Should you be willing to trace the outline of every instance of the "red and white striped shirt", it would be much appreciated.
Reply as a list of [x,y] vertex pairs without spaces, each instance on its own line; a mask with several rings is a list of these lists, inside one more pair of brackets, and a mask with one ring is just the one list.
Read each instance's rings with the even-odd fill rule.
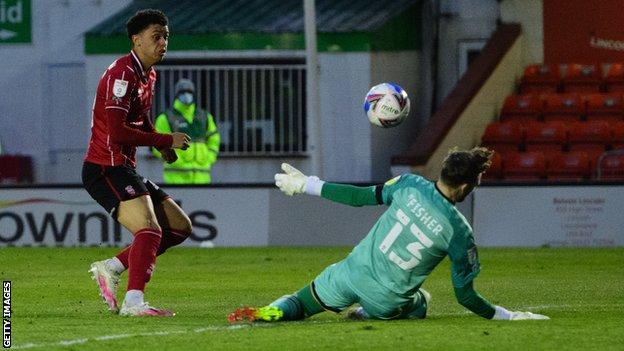
[[91,136],[85,160],[92,163],[109,166],[128,165],[132,167],[137,166],[135,157],[137,146],[153,146],[160,149],[170,147],[173,139],[170,134],[162,134],[156,133],[150,119],[150,113],[156,80],[156,72],[152,66],[146,73],[136,55],[132,50],[129,54],[118,59],[109,66],[99,81],[92,112],[92,119]]

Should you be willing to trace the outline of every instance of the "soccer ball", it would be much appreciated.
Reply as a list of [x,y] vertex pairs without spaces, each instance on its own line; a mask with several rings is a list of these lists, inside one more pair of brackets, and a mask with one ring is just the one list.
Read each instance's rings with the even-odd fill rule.
[[393,127],[398,125],[404,121],[408,115],[410,110],[410,101],[408,95],[399,85],[391,83],[382,83],[371,88],[366,95],[364,103],[364,109],[370,122],[375,125],[385,128]]

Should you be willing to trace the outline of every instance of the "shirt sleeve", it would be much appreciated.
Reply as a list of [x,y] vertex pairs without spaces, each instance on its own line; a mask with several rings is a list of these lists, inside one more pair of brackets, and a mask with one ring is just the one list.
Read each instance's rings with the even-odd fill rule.
[[471,229],[467,227],[465,228],[461,228],[455,232],[449,245],[448,254],[451,261],[451,276],[454,287],[459,288],[463,287],[471,283],[474,278],[480,273],[480,264],[478,256],[477,248],[475,244]]
[[129,112],[132,99],[132,92],[136,87],[136,82],[132,73],[126,70],[115,70],[115,69],[108,72],[108,77],[106,81],[106,93],[104,105],[106,109],[117,109]]
[[342,184],[325,182],[321,190],[321,197],[325,198],[332,201],[352,206],[358,207],[368,205],[376,205],[378,204],[376,196],[376,186],[360,187],[346,184]]
[[495,307],[478,293],[474,290],[472,281],[465,286],[460,288],[456,287],[454,290],[457,301],[463,306],[471,311],[476,314],[484,318],[490,319],[494,316],[495,312]]
[[128,127],[125,123],[127,113],[122,110],[114,108],[111,108],[106,111],[110,138],[113,143],[124,145],[139,146],[153,146],[159,149],[167,148],[171,147],[173,140],[172,134],[163,134],[146,132]]
[[383,204],[390,205],[392,204],[394,192],[402,187],[403,176],[397,176],[385,182],[381,191],[381,197]]

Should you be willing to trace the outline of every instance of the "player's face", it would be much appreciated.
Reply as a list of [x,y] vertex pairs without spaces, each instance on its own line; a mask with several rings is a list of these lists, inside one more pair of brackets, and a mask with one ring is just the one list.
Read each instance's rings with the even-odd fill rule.
[[154,64],[161,61],[165,56],[167,49],[169,34],[168,26],[164,26],[157,24],[152,24],[136,36],[135,49],[140,52],[140,56],[150,64]]
[[480,173],[477,179],[477,182],[473,184],[464,184],[461,189],[461,191],[458,195],[455,200],[456,202],[460,202],[464,201],[467,196],[479,185],[480,185],[481,179],[481,175]]

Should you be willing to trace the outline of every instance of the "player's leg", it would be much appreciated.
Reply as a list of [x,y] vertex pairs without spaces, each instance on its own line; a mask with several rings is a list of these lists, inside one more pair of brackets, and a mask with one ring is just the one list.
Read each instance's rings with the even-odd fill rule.
[[155,208],[157,217],[163,229],[163,236],[157,254],[159,255],[163,253],[171,247],[176,246],[182,243],[191,235],[192,229],[192,222],[186,214],[172,198],[168,197],[160,202]]
[[414,297],[410,305],[406,306],[405,311],[400,318],[407,318],[424,319],[426,316],[429,304],[431,300],[431,294],[427,291],[421,288],[417,292]]
[[[168,248],[178,245],[188,238],[192,231],[192,226],[191,221],[185,213],[171,197],[159,187],[149,180],[144,178],[143,181],[149,193],[154,205],[154,209],[157,219],[162,231],[162,238],[157,253],[158,256],[165,252]],[[128,266],[128,259],[131,247],[130,245],[113,258],[107,261],[119,273],[123,272]]]
[[149,306],[145,303],[143,297],[145,288],[150,279],[156,263],[156,254],[161,241],[162,234],[150,196],[144,195],[131,200],[122,201],[119,206],[117,219],[127,229],[135,235],[128,256],[128,285],[126,295],[119,315],[151,315],[168,316],[173,314],[169,311],[156,309]]
[[324,311],[330,311],[338,313],[355,302],[357,297],[344,281],[343,268],[341,262],[328,267],[310,284],[305,286],[294,294],[282,296],[267,306],[257,308],[249,307],[241,308],[230,314],[228,318],[230,322],[259,320],[264,321],[283,321],[300,320]]
[[291,321],[304,319],[329,309],[324,305],[315,297],[314,288],[314,283],[305,286],[295,293],[290,295],[285,295],[279,298],[268,305],[263,307],[246,307],[240,308],[228,315],[229,322],[246,321],[264,321],[268,322],[281,321]]
[[[85,163],[83,170],[83,182],[90,195],[127,229],[134,235],[133,242],[128,253],[129,278],[128,283],[128,289],[120,314],[141,315],[169,315],[171,312],[156,310],[146,305],[143,300],[143,292],[154,268],[156,253],[160,244],[162,234],[149,193],[142,179],[134,169],[125,166],[109,167]],[[107,280],[102,278],[106,276],[105,271],[118,278],[119,268],[109,261],[93,263],[91,271],[99,286],[100,292],[105,299],[114,298],[116,291],[116,281],[110,279],[104,287],[99,283]],[[110,310],[116,310],[116,300],[109,303]]]
[[419,289],[414,296],[410,300],[400,303],[395,299],[387,295],[379,296],[376,298],[365,297],[360,300],[361,306],[352,309],[347,312],[347,318],[360,320],[373,319],[387,320],[394,319],[403,319],[410,318],[425,319],[428,306],[432,296],[424,289]]

